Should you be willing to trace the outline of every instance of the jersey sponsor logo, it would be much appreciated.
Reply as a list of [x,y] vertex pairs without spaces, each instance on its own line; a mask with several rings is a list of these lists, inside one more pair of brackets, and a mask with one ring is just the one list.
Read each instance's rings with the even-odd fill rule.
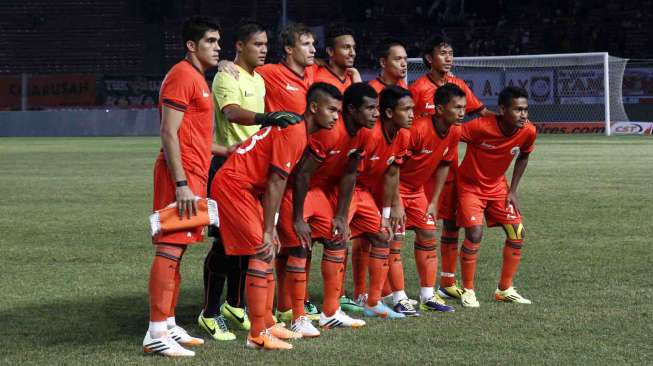
[[428,102],[426,103],[424,108],[427,109],[435,109],[435,105],[432,103]]
[[520,147],[518,146],[513,147],[510,151],[511,155],[515,156],[519,155],[520,151]]
[[374,160],[378,160],[381,158],[377,155],[373,155],[369,160],[374,161]]
[[289,84],[287,84],[285,88],[286,90],[291,91],[297,91],[300,89],[297,87],[293,86]]
[[427,149],[422,149],[420,153],[425,154],[430,154],[434,151]]
[[265,138],[269,134],[272,129],[271,125],[270,127],[260,130],[263,131],[260,135],[254,135],[252,136],[248,145],[244,147],[239,147],[236,151],[236,153],[240,154],[244,154],[248,152],[254,148],[257,142]]
[[496,146],[494,145],[492,145],[486,142],[483,142],[479,145],[482,147],[484,147],[490,149],[496,149]]
[[253,92],[249,92],[246,90],[245,89],[244,96],[245,97],[251,97],[255,95],[255,93]]
[[202,94],[204,98],[208,98],[210,94],[210,93],[204,90],[202,90]]
[[331,155],[335,155],[340,153],[342,151],[338,150],[333,150],[329,151],[330,156]]

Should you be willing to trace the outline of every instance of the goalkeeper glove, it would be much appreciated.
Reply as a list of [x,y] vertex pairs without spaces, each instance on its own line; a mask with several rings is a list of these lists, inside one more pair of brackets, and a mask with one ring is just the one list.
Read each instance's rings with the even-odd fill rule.
[[257,113],[255,116],[255,122],[261,125],[262,128],[270,126],[277,126],[285,129],[289,125],[293,125],[301,121],[303,117],[291,112],[272,112],[270,113]]

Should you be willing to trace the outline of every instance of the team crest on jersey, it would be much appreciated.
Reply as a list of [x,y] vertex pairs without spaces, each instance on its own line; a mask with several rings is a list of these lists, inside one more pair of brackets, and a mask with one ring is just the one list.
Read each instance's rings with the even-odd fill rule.
[[516,146],[512,148],[510,152],[512,153],[510,154],[516,156],[519,155],[520,151],[520,147],[518,146]]

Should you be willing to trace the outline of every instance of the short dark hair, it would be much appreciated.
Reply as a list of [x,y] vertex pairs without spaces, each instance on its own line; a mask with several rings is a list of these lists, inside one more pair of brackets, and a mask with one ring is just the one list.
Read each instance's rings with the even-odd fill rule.
[[388,57],[390,52],[390,49],[395,46],[401,46],[405,49],[406,49],[406,45],[401,41],[397,39],[391,38],[387,38],[389,39],[384,39],[379,45],[375,53],[376,54],[378,59],[384,58],[384,59]]
[[514,86],[508,86],[502,90],[499,94],[498,99],[498,105],[502,105],[505,107],[509,107],[512,100],[519,98],[524,98],[528,99],[528,94],[526,90],[520,87]]
[[361,82],[351,84],[345,91],[343,98],[343,111],[347,106],[351,105],[355,108],[360,108],[363,104],[364,98],[367,97],[373,99],[379,98],[377,92],[369,84]]
[[464,91],[459,87],[455,84],[451,83],[447,83],[437,88],[434,97],[434,104],[444,106],[448,104],[454,97],[465,97],[466,95]]
[[316,83],[312,84],[307,93],[307,105],[313,102],[317,102],[321,96],[327,96],[335,99],[341,101],[343,97],[339,90],[333,85],[321,82]]
[[428,68],[430,68],[431,64],[425,56],[432,53],[434,49],[442,46],[447,45],[451,46],[451,40],[448,38],[440,34],[435,34],[437,35],[432,36],[425,41],[423,45],[422,54],[422,58],[424,65]]
[[331,49],[335,48],[335,39],[341,36],[348,35],[354,36],[354,33],[352,29],[348,28],[341,24],[334,24],[329,27],[326,33],[325,46],[327,48],[331,48]]
[[303,35],[310,35],[314,37],[313,33],[309,27],[301,23],[293,23],[284,28],[280,35],[282,48],[289,47],[294,47],[298,39]]
[[247,43],[254,34],[262,32],[267,32],[263,25],[254,21],[248,20],[240,23],[237,29],[236,34],[236,41],[239,41],[243,43]]
[[412,97],[411,93],[407,89],[394,85],[393,86],[389,86],[382,90],[379,97],[379,102],[381,115],[384,116],[385,112],[388,108],[393,109],[397,106],[399,100],[405,97]]
[[182,28],[183,47],[186,51],[186,44],[188,40],[198,43],[204,36],[207,31],[220,31],[220,27],[218,22],[210,18],[202,16],[194,16],[184,21]]

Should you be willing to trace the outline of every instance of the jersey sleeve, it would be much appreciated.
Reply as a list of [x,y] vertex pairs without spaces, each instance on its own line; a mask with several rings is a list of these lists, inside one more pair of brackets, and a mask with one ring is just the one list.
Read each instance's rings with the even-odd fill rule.
[[528,130],[529,134],[526,143],[521,147],[520,152],[523,153],[530,153],[530,152],[534,151],[535,147],[536,134],[537,134],[536,130],[533,125],[529,124],[528,126]]
[[452,162],[456,158],[457,154],[458,144],[459,144],[461,128],[455,125],[451,127],[450,133],[452,134],[447,147],[448,148],[447,152],[443,155],[442,161],[448,162]]
[[465,92],[467,105],[466,106],[466,114],[472,114],[477,113],[484,109],[485,107],[481,101],[477,97],[464,81],[461,80],[460,85],[462,90]]
[[276,131],[272,145],[272,152],[270,160],[270,164],[271,168],[284,177],[287,177],[293,169],[301,157],[306,147],[306,136],[299,133],[297,128],[305,129],[303,122],[299,124],[282,129],[278,127],[273,127]]
[[212,85],[212,90],[216,100],[218,108],[221,110],[226,106],[231,105],[241,105],[241,94],[238,82],[233,76],[225,72],[217,72]]
[[327,134],[322,132],[329,132],[329,130],[323,130],[313,134],[309,138],[308,150],[319,160],[322,161],[327,158],[327,154],[332,148],[332,147]]
[[465,142],[468,143],[473,142],[474,136],[474,129],[478,124],[478,119],[475,119],[463,124],[461,127],[460,136],[460,140]]
[[183,73],[173,70],[165,79],[161,87],[160,98],[162,104],[168,107],[182,112],[186,111],[193,98],[195,89],[193,80],[189,77],[184,77]]

